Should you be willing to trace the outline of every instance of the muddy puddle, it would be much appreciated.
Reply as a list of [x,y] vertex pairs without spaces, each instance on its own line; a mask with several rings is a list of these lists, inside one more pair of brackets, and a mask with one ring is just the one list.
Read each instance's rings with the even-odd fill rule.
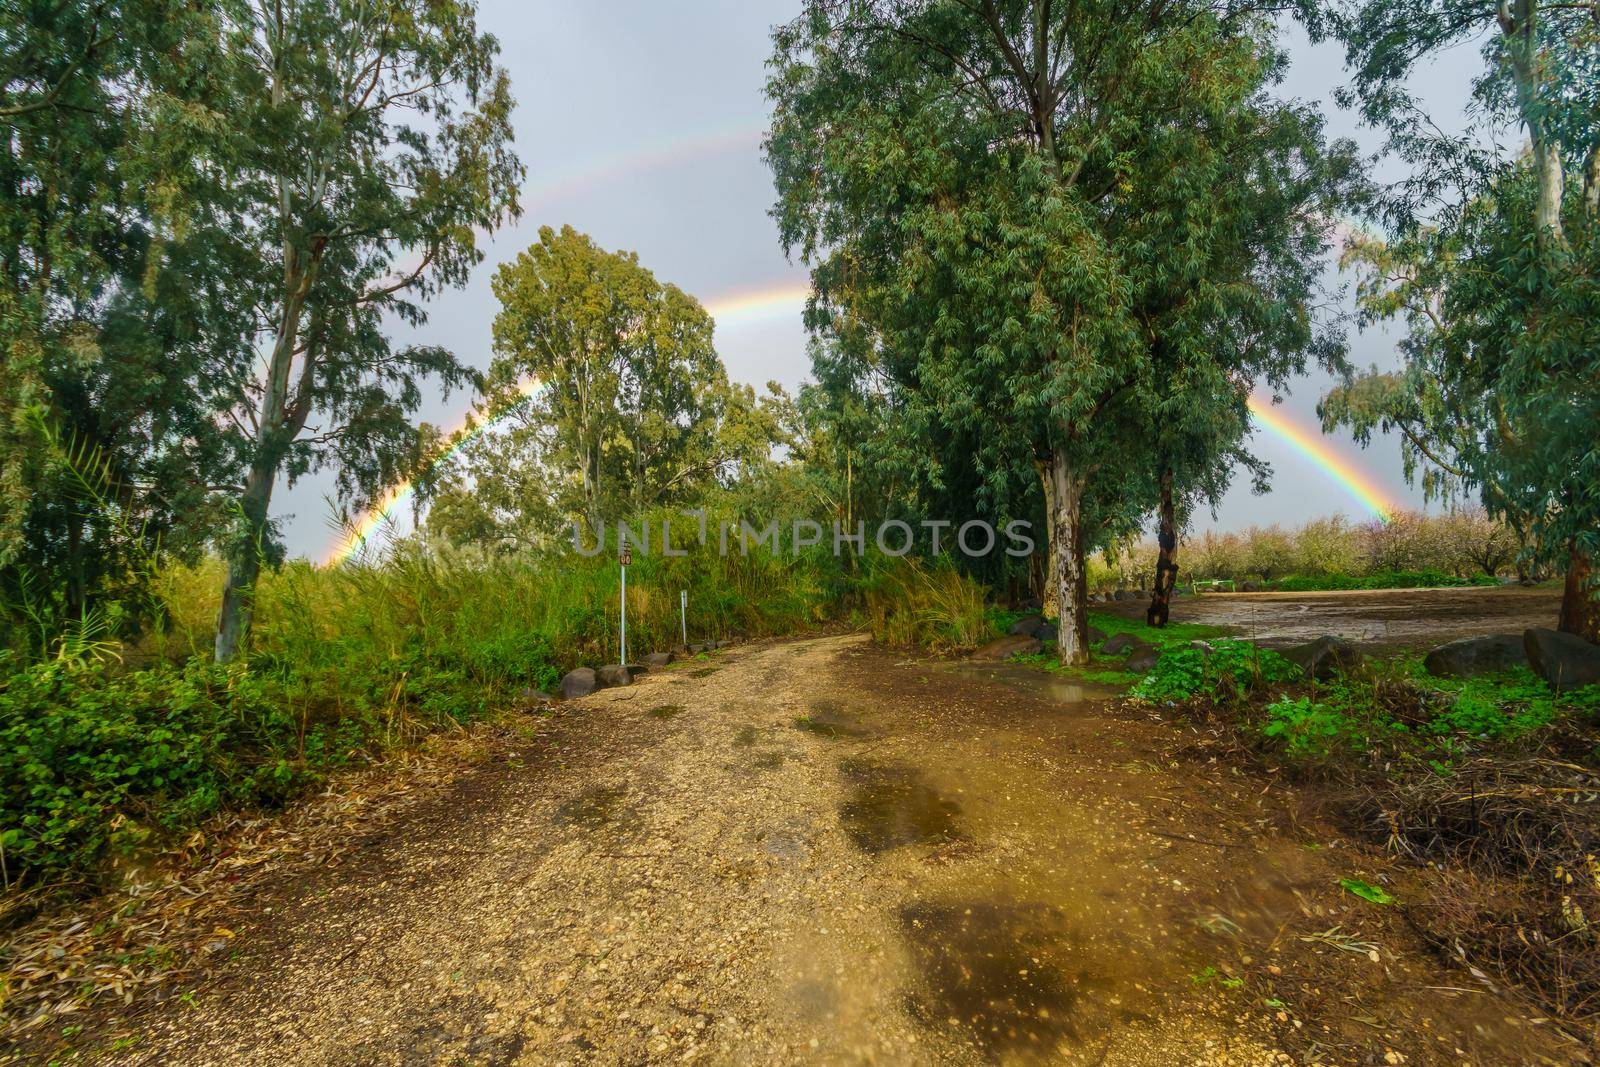
[[1141,1014],[1130,997],[1109,995],[1116,983],[1093,963],[1078,956],[1061,911],[1049,906],[978,901],[950,903],[915,902],[899,909],[900,926],[920,979],[919,988],[908,997],[908,1007],[921,1024],[931,1029],[953,1029],[994,1059],[1033,1053],[1043,1058],[1064,1045],[1080,1045],[1105,1029],[1108,1015],[1120,1022],[1137,1021]]
[[914,768],[848,759],[840,764],[840,772],[848,787],[847,798],[840,807],[840,817],[847,835],[860,850],[874,855],[905,846],[952,842],[962,837],[958,826],[959,806],[939,793]]
[[829,739],[862,738],[871,735],[873,731],[864,723],[862,714],[831,700],[816,700],[811,703],[807,713],[794,719],[795,728]]
[[950,672],[970,677],[985,678],[1044,697],[1055,703],[1070,705],[1097,702],[1122,695],[1122,691],[1116,687],[1081,682],[1038,668],[1010,664],[956,663],[947,668]]

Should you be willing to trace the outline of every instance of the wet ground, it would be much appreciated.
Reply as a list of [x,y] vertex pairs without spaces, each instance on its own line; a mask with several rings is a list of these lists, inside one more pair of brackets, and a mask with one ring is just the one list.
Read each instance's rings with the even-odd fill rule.
[[[1327,633],[1383,648],[1400,649],[1429,648],[1460,637],[1519,632],[1530,627],[1554,627],[1561,597],[1559,588],[1506,586],[1419,590],[1336,591],[1317,593],[1230,593],[1181,596],[1172,602],[1171,621],[1234,627],[1240,635],[1273,647],[1301,643]],[[1117,602],[1096,609],[1142,620],[1147,605],[1142,602]]]
[[525,735],[324,868],[290,869],[233,924],[233,958],[215,979],[86,1030],[106,1059],[147,1063],[448,1064],[646,1063],[1503,1064],[1576,1062],[1577,1054],[1516,1000],[1429,956],[1397,913],[1342,891],[1338,879],[1358,876],[1407,894],[1390,861],[1305,818],[1296,796],[1207,756],[1198,737],[1117,708],[1101,691],[1054,692],[999,666],[972,673],[890,655],[853,636],[727,649],[708,664],[675,667],[527,720]]

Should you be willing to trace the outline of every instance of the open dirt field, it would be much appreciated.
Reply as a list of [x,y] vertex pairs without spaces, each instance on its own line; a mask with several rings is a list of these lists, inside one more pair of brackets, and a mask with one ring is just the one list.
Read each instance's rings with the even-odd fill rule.
[[[1428,648],[1460,637],[1519,632],[1529,627],[1554,627],[1560,601],[1559,588],[1508,586],[1413,590],[1339,591],[1310,593],[1235,593],[1190,595],[1174,599],[1171,620],[1232,627],[1241,635],[1274,647],[1303,642],[1328,633],[1380,647],[1396,649]],[[1101,605],[1099,609],[1142,620],[1146,605],[1141,601]]]
[[[1195,1064],[1508,1064],[1580,1062],[1582,1055],[1517,998],[1430,956],[1397,914],[1342,890],[1341,877],[1383,882],[1403,900],[1408,884],[1381,852],[1351,843],[1309,817],[1292,792],[1209,757],[1205,738],[1122,709],[1096,692],[1054,694],[877,650],[857,635],[743,646],[530,717],[527,738],[509,734],[479,762],[323,868],[289,867],[231,921],[231,961],[164,1000],[85,1013],[77,1046],[106,1061],[164,1064],[940,1063]],[[31,1052],[46,1055],[54,1033],[34,1031]],[[1182,614],[1226,606],[1185,600]]]

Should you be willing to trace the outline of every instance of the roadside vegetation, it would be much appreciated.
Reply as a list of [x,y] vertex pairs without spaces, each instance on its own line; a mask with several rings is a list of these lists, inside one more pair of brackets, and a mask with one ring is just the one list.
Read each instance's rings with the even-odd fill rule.
[[[1237,590],[1248,587],[1284,591],[1445,587],[1494,584],[1501,580],[1540,581],[1549,575],[1520,556],[1515,534],[1480,507],[1463,505],[1435,514],[1401,511],[1385,518],[1356,523],[1339,516],[1309,520],[1298,527],[1254,526],[1235,532],[1206,531],[1183,538],[1180,549],[1182,584],[1228,580]],[[1153,542],[1131,540],[1111,546],[1089,561],[1090,591],[1152,588],[1158,549]]]
[[1600,685],[1554,693],[1545,681],[1523,667],[1466,678],[1434,677],[1415,653],[1377,659],[1317,681],[1275,653],[1228,641],[1168,655],[1130,689],[1132,700],[1220,736],[1243,762],[1301,783],[1350,833],[1411,862],[1413,874],[1391,899],[1440,956],[1515,981],[1579,1041],[1587,1041],[1600,1014],[1600,962],[1594,922],[1600,917],[1600,826],[1592,807],[1600,791]]

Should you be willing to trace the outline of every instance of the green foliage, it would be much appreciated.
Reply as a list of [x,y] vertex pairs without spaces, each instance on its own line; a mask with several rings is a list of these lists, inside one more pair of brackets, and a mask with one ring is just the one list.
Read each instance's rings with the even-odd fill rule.
[[[614,559],[564,556],[484,560],[418,551],[412,545],[378,564],[321,570],[296,562],[264,577],[256,593],[256,649],[248,662],[225,668],[209,663],[221,562],[163,569],[154,580],[165,607],[158,626],[133,645],[99,644],[86,632],[72,654],[28,667],[0,656],[0,817],[9,876],[38,882],[94,875],[107,855],[186,830],[222,808],[280,803],[336,768],[377,758],[385,751],[493,714],[525,688],[551,689],[566,669],[617,660],[619,577]],[[701,551],[685,557],[637,556],[629,574],[629,640],[632,657],[679,641],[679,589],[688,589],[690,640],[791,632],[821,622],[850,602],[849,587],[830,553],[790,558],[756,550],[748,556]],[[930,571],[921,591],[948,589],[968,599],[968,617],[982,620],[982,590]],[[951,630],[924,617],[917,637],[939,640]]]
[[1370,902],[1382,905],[1390,905],[1398,903],[1397,899],[1381,887],[1375,886],[1360,879],[1342,878],[1340,882],[1341,887],[1352,894]]
[[1237,703],[1253,693],[1274,685],[1291,681],[1301,676],[1300,669],[1276,653],[1243,641],[1220,639],[1211,643],[1209,648],[1173,647],[1164,651],[1158,663],[1133,690],[1134,697],[1147,702],[1181,701],[1201,697],[1217,703]]
[[0,121],[7,146],[0,163],[0,428],[0,644],[37,651],[56,628],[114,600],[121,603],[120,625],[131,629],[146,618],[139,596],[144,560],[156,545],[190,556],[210,532],[206,486],[225,474],[217,425],[199,406],[195,339],[212,339],[214,323],[191,277],[175,281],[157,268],[161,250],[185,247],[184,219],[197,174],[185,148],[196,116],[152,105],[176,92],[208,90],[215,40],[209,7],[166,0],[67,0],[61,3],[13,3],[0,6]]
[[674,285],[660,283],[633,253],[606,251],[572,228],[541,227],[539,241],[497,270],[492,284],[500,306],[494,322],[494,351],[477,412],[480,422],[497,422],[496,433],[469,433],[464,449],[447,440],[438,445],[451,461],[427,479],[446,483],[429,522],[453,542],[511,552],[546,545],[573,519],[582,516],[591,530],[666,504],[694,504],[723,480],[769,463],[773,446],[783,440],[792,402],[776,384],[759,401],[751,388],[730,383],[713,345],[711,317],[699,303]]
[[1600,708],[1600,686],[1556,696],[1543,681],[1526,668],[1465,679],[1439,679],[1424,673],[1420,657],[1411,657],[1373,672],[1339,677],[1310,691],[1285,693],[1266,705],[1254,727],[1260,735],[1291,760],[1317,762],[1363,753],[1388,763],[1419,764],[1442,770],[1474,747],[1516,745],[1566,715],[1593,717]]
[[[936,447],[985,505],[1003,514],[1044,506],[1066,658],[1087,658],[1070,637],[1084,610],[1076,577],[1088,553],[1130,530],[1157,500],[1156,464],[1180,468],[1185,498],[1217,497],[1244,451],[1247,395],[1256,376],[1277,384],[1318,347],[1305,300],[1347,159],[1324,150],[1316,113],[1267,95],[1281,67],[1268,19],[1235,19],[1225,5],[1198,2],[1060,7],[1024,0],[987,6],[810,0],[796,19],[777,29],[768,90],[775,116],[766,147],[779,195],[774,211],[782,239],[811,265],[815,298],[808,313],[821,372],[853,437],[864,411],[888,420],[885,436]],[[910,468],[909,477],[940,485],[938,462],[931,472]],[[904,458],[888,446],[875,457]]]
[[[1358,306],[1367,321],[1398,319],[1406,326],[1401,370],[1352,376],[1321,403],[1324,426],[1348,425],[1365,444],[1375,432],[1397,431],[1408,478],[1420,471],[1429,494],[1472,494],[1517,532],[1523,564],[1568,567],[1583,576],[1600,550],[1600,455],[1593,445],[1600,420],[1600,324],[1600,97],[1594,72],[1600,53],[1600,28],[1589,6],[1531,0],[1499,6],[1467,0],[1358,0],[1338,22],[1355,80],[1348,97],[1359,101],[1368,120],[1388,128],[1392,146],[1417,172],[1386,197],[1387,234],[1362,234],[1346,251],[1346,262],[1359,268]],[[1485,137],[1481,128],[1450,137],[1426,120],[1405,84],[1414,70],[1469,41],[1481,41],[1484,59],[1473,84],[1475,114],[1491,129],[1516,128],[1516,138]],[[1562,606],[1562,627],[1593,639],[1600,638],[1600,587],[1574,581]]]
[[943,558],[925,564],[910,558],[881,560],[874,556],[860,583],[867,620],[876,639],[898,647],[918,646],[940,652],[971,649],[987,638],[999,617],[985,609],[986,591]]
[[[181,668],[165,666],[120,676],[100,667],[72,669],[48,662],[0,678],[0,822],[9,871],[14,880],[20,870],[44,879],[91,866],[109,847],[139,845],[153,830],[182,831],[226,804],[276,799],[297,785],[302,770],[286,759],[301,737],[281,693],[267,680],[197,662]],[[324,743],[320,735],[311,736],[312,745]]]
[[1349,743],[1357,731],[1351,720],[1330,705],[1314,702],[1308,697],[1293,697],[1285,693],[1265,708],[1266,720],[1260,727],[1261,735],[1280,743],[1289,756],[1301,759],[1325,758],[1337,745]]

